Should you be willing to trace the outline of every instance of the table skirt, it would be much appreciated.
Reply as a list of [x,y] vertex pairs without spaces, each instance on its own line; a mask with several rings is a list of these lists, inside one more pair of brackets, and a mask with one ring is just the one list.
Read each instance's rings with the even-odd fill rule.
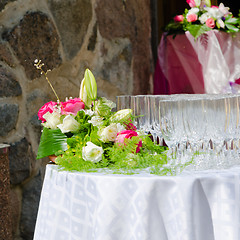
[[145,173],[130,175],[95,173],[85,173],[61,171],[54,165],[47,165],[35,230],[34,240],[118,240],[240,240],[240,167],[221,171],[208,171],[191,173],[187,172],[178,176],[157,176]]

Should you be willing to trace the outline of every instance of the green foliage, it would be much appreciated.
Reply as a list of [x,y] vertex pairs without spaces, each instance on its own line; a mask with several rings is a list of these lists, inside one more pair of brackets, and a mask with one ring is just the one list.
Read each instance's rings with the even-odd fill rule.
[[[164,167],[167,162],[166,147],[160,146],[153,143],[149,136],[141,136],[133,137],[130,139],[126,139],[125,144],[121,145],[112,143],[109,143],[104,146],[105,152],[102,161],[95,163],[83,160],[81,154],[81,148],[85,145],[80,138],[76,136],[69,144],[69,148],[63,155],[59,156],[56,160],[58,165],[61,165],[62,169],[70,171],[91,172],[96,172],[99,168],[102,171],[121,174],[133,174],[137,173],[142,170],[148,169],[149,172],[154,174],[161,175],[172,174],[172,170]],[[136,153],[137,144],[142,140],[142,147],[140,152]]]
[[196,40],[200,35],[201,35],[211,30],[213,30],[205,25],[197,24],[191,24],[187,26],[186,27],[186,31],[187,29]]
[[51,155],[57,155],[59,151],[63,151],[67,150],[67,137],[66,135],[62,133],[60,129],[49,129],[44,127],[42,132],[41,139],[38,150],[37,159],[38,159]]
[[[227,32],[239,32],[239,23],[240,19],[238,18],[233,17],[229,16],[227,16],[225,20],[225,25],[227,29]],[[238,27],[237,25],[238,23]]]
[[87,135],[85,134],[90,134],[91,128],[91,124],[87,121],[91,119],[91,117],[83,111],[78,111],[77,116],[76,114],[75,120],[76,120],[80,123],[80,127],[78,132],[83,136]]

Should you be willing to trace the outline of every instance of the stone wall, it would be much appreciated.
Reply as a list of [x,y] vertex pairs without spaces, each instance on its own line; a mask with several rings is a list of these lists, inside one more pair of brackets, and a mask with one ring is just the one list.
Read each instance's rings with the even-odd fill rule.
[[92,71],[96,78],[99,96],[104,96],[115,101],[117,95],[128,94],[144,94],[151,93],[151,79],[153,68],[151,49],[151,31],[150,0],[35,0],[1,0],[0,5],[0,143],[7,143],[11,145],[9,152],[10,167],[12,228],[14,239],[25,240],[32,239],[34,230],[39,201],[44,174],[45,165],[48,163],[48,159],[36,160],[36,155],[40,137],[41,126],[37,116],[38,109],[45,103],[51,100],[56,101],[51,89],[45,79],[33,65],[35,59],[41,59],[45,64],[45,70],[52,69],[48,76],[61,101],[67,97],[78,97],[80,83],[83,77],[84,72],[87,67]]

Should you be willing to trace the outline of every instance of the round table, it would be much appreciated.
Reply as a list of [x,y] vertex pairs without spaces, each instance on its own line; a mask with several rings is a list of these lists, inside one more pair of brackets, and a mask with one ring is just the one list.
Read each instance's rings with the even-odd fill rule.
[[130,175],[98,173],[86,173],[62,171],[57,166],[48,164],[46,168],[46,172],[41,197],[35,231],[34,240],[143,240],[240,240],[240,167],[223,170],[213,170],[194,172],[185,172],[177,176],[158,176],[146,173]]

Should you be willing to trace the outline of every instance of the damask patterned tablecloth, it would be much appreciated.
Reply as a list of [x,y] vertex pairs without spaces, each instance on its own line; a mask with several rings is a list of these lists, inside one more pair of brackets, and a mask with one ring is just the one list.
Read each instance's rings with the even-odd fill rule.
[[146,173],[130,175],[98,173],[86,173],[59,171],[56,165],[47,165],[35,230],[34,240],[155,240],[240,240],[240,167],[218,171],[186,172],[176,176],[158,176]]

